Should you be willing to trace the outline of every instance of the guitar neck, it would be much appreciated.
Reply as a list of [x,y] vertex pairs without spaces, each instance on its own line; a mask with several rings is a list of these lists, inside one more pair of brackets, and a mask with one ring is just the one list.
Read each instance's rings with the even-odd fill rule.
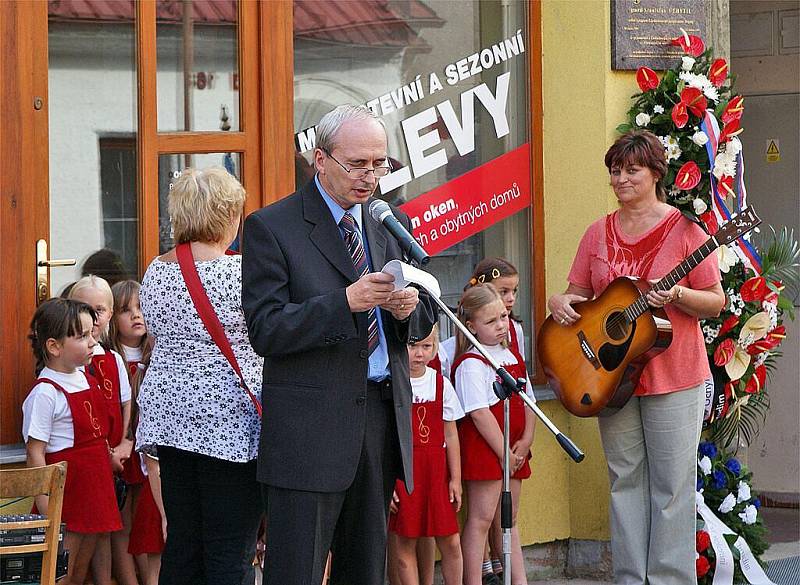
[[[652,289],[658,291],[665,291],[669,290],[698,265],[712,252],[720,245],[712,235],[704,244],[699,247],[690,255],[682,261],[679,265],[653,285]],[[628,307],[625,312],[629,319],[634,320],[644,313],[649,307],[645,296],[640,296],[637,300]]]

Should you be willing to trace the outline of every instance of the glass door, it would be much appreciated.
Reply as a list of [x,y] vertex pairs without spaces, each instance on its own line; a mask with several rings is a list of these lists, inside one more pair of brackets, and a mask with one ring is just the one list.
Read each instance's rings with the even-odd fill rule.
[[[240,179],[248,193],[246,213],[293,191],[291,4],[287,2],[239,2],[231,0],[142,0],[138,1],[64,0],[57,2],[0,2],[0,31],[4,37],[2,99],[12,124],[2,125],[2,189],[11,204],[2,214],[2,272],[7,275],[2,291],[3,349],[0,359],[1,409],[0,446],[20,443],[21,405],[35,375],[27,338],[29,321],[37,304],[60,293],[83,274],[94,273],[113,281],[140,277],[152,259],[173,245],[165,202],[172,179],[185,167],[223,166]],[[272,30],[277,24],[287,28],[289,33]]]

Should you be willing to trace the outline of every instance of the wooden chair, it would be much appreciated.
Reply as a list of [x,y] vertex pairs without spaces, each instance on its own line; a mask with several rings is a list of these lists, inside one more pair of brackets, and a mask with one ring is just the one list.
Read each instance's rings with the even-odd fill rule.
[[47,519],[40,520],[5,523],[1,525],[4,530],[26,529],[46,527],[44,543],[7,546],[0,547],[0,555],[42,552],[41,585],[51,585],[55,583],[55,575],[65,480],[67,467],[66,461],[41,467],[6,470],[0,470],[0,497],[7,498],[45,494],[49,495]]

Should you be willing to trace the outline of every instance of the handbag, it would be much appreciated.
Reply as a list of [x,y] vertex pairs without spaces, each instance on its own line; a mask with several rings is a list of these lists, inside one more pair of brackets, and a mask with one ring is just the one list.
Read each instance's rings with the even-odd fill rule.
[[181,243],[175,249],[180,270],[190,296],[201,320],[212,339],[231,366],[239,379],[240,386],[248,395],[258,414],[260,419],[262,415],[262,405],[247,385],[223,327],[208,297],[197,272],[191,248],[189,243]]

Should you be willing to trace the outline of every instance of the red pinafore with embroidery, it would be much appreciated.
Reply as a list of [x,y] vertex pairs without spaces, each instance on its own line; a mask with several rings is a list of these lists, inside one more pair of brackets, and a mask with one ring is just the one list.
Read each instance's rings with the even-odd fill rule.
[[54,381],[46,378],[38,378],[35,384],[48,383],[65,396],[73,419],[74,446],[56,452],[46,453],[45,458],[47,464],[65,461],[67,465],[62,514],[62,519],[68,531],[82,533],[99,533],[116,531],[123,527],[117,505],[107,439],[108,418],[106,401],[97,382],[87,375],[88,389],[71,393]]
[[[459,434],[461,461],[462,480],[502,480],[502,464],[479,432],[469,414],[459,424]],[[510,444],[512,445],[524,434],[525,422],[525,405],[516,393],[510,399]],[[525,378],[527,374],[524,362],[517,349],[516,343],[511,343],[509,349],[517,361],[516,364],[503,366],[515,378]],[[477,359],[491,368],[491,364],[480,354],[467,352],[455,360],[452,367],[452,377],[455,382],[457,369],[466,359]],[[489,408],[502,431],[504,423],[503,401],[499,401]],[[512,479],[527,479],[531,474],[529,462],[531,456],[529,452],[526,460],[520,468],[512,475]]]
[[389,530],[407,538],[414,538],[432,536],[447,536],[458,532],[458,525],[455,511],[449,500],[449,472],[447,466],[443,413],[443,401],[444,385],[442,375],[437,371],[435,375],[436,385],[435,400],[426,402],[415,402],[411,408],[413,436],[413,462],[414,492],[409,495],[403,482],[398,480],[395,489],[399,499],[398,513],[390,515]]
[[121,387],[117,362],[114,354],[107,349],[103,354],[93,356],[89,368],[91,375],[95,377],[99,384],[102,395],[107,403],[108,414],[110,418],[110,426],[108,430],[108,443],[113,447],[117,446],[123,438],[123,420],[121,402]]

